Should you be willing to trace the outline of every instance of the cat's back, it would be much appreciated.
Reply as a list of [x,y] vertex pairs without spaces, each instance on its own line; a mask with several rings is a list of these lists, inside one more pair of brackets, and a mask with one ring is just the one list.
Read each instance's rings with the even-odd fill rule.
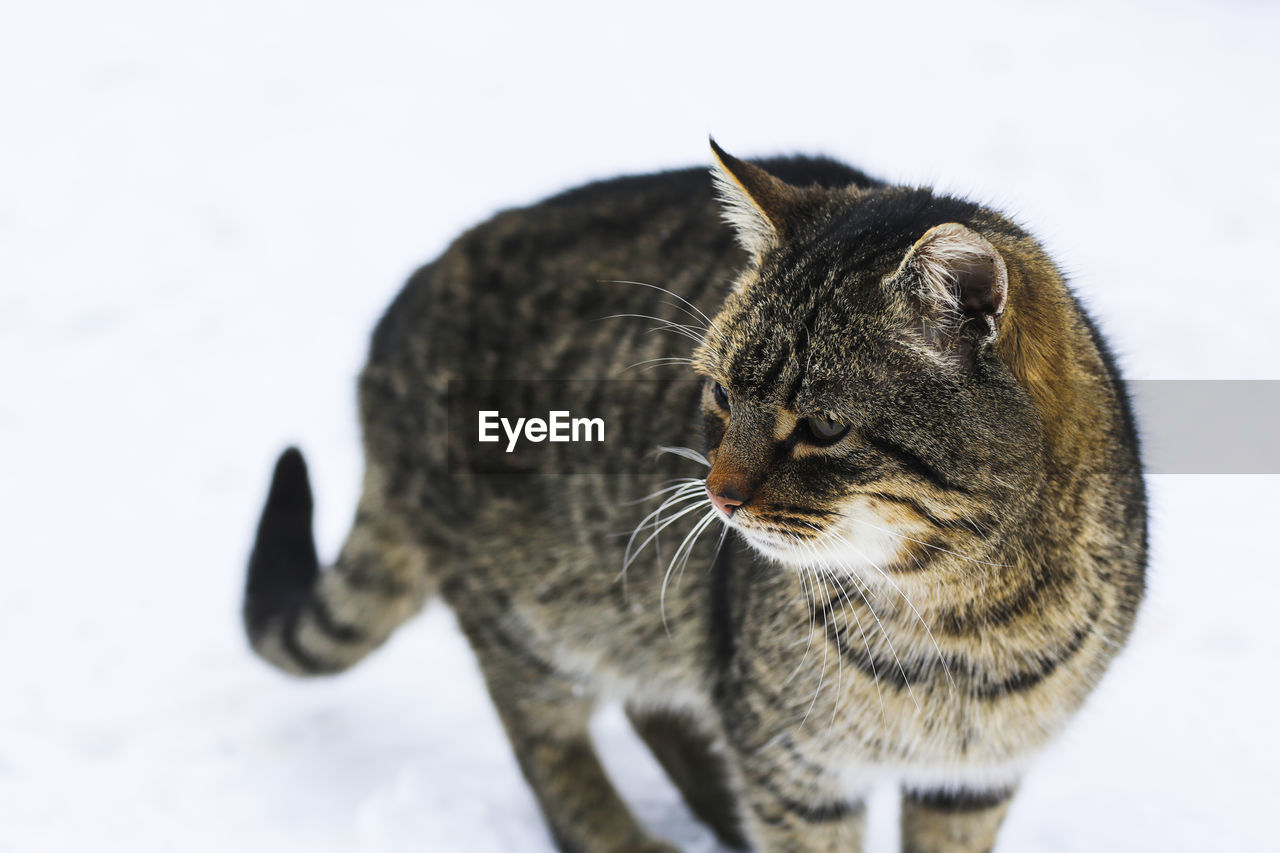
[[[372,339],[371,362],[399,359],[414,351],[429,358],[434,369],[458,378],[595,378],[612,375],[640,357],[662,357],[672,344],[646,332],[654,326],[639,314],[689,322],[685,309],[712,313],[727,292],[732,277],[747,259],[724,222],[706,169],[692,168],[598,181],[561,193],[531,206],[502,211],[459,237],[440,258],[416,272],[382,318]],[[867,186],[876,183],[860,171],[826,158],[790,157],[764,161],[774,172],[802,185]]]

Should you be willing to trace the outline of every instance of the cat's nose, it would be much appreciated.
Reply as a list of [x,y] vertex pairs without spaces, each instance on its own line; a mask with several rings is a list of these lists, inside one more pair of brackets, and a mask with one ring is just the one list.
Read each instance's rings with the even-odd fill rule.
[[731,485],[724,485],[719,492],[715,491],[708,484],[707,491],[710,499],[714,506],[730,518],[735,510],[747,500]]

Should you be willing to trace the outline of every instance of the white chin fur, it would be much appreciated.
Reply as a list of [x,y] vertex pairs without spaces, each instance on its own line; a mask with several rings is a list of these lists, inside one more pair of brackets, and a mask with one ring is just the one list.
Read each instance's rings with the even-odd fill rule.
[[825,570],[832,573],[854,575],[866,578],[878,577],[880,571],[900,557],[905,538],[893,529],[892,523],[882,518],[862,501],[858,499],[842,507],[843,519],[828,532],[815,533],[815,537],[801,544],[774,534],[754,529],[741,523],[734,524],[743,534],[749,544],[764,556],[790,566]]

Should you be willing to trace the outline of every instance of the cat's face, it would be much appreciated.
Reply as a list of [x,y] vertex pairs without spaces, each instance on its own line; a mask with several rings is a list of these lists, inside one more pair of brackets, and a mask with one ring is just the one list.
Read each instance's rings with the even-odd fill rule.
[[[723,518],[761,552],[783,562],[851,573],[910,571],[926,562],[932,549],[950,549],[957,527],[981,533],[994,527],[993,507],[1027,485],[1037,433],[1031,402],[1001,366],[990,346],[1003,305],[1006,270],[988,242],[955,220],[974,222],[983,212],[975,206],[914,191],[888,190],[818,196],[815,191],[756,252],[756,259],[713,320],[693,362],[706,381],[701,402],[707,455],[712,464],[706,487]],[[931,300],[938,286],[955,296],[943,305]]]

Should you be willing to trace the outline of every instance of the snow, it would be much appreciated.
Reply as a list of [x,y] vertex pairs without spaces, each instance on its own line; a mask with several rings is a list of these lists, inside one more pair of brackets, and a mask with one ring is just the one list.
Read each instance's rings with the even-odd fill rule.
[[[360,476],[353,385],[371,325],[410,270],[486,214],[598,176],[709,162],[707,131],[738,156],[793,151],[829,152],[885,177],[975,194],[1028,222],[1069,271],[1135,378],[1280,378],[1272,330],[1280,305],[1273,254],[1280,221],[1277,6],[1252,3],[895,4],[649,3],[623,10],[601,3],[543,9],[536,4],[69,3],[9,4],[0,43],[0,513],[0,565],[5,569],[0,645],[0,851],[86,850],[547,851],[551,848],[451,614],[437,604],[357,670],[334,680],[300,684],[265,668],[245,650],[237,615],[243,564],[274,454],[292,440],[309,452],[317,494],[320,551],[332,556],[346,531]],[[1036,765],[1010,815],[999,850],[1268,850],[1280,743],[1274,724],[1280,563],[1268,539],[1279,508],[1276,477],[1154,476],[1151,592],[1132,643],[1067,735]],[[641,817],[691,851],[715,850],[612,710],[597,725],[608,763]],[[894,849],[893,808],[881,794],[869,850]]]

